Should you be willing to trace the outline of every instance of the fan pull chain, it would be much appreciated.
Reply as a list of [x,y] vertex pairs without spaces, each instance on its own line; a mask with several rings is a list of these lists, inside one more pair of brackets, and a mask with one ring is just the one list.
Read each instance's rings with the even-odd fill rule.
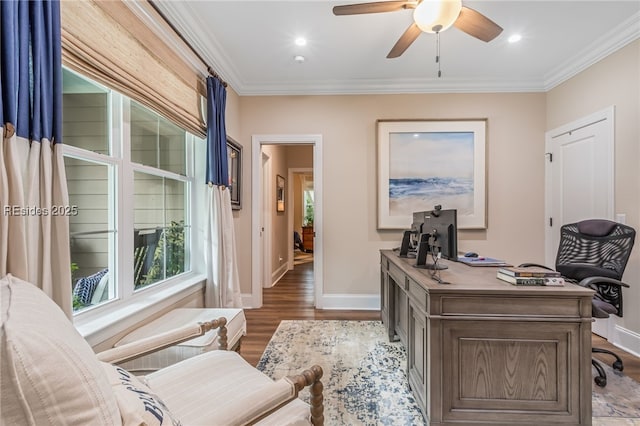
[[436,62],[438,65],[438,73],[437,75],[439,79],[441,76],[441,72],[440,53],[440,32],[436,32]]

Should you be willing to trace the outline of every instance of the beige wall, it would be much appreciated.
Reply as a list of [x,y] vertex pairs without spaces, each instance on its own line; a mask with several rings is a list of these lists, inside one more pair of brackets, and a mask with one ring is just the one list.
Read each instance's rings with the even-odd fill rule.
[[[255,134],[322,134],[323,142],[324,293],[332,294],[379,294],[379,249],[395,247],[400,243],[400,231],[380,231],[376,229],[376,119],[418,118],[488,118],[487,153],[487,209],[488,227],[485,231],[460,231],[459,250],[474,250],[487,255],[504,258],[514,263],[544,260],[543,226],[545,95],[541,93],[526,94],[457,94],[241,97],[239,113],[241,124],[237,134],[229,133],[245,147],[243,178],[245,183],[251,180],[250,170],[256,166],[250,164],[251,136]],[[237,239],[243,253],[240,259],[242,293],[251,292],[250,262],[251,188],[245,185],[242,211],[238,213]]]
[[[287,197],[289,183],[287,179],[288,166],[287,161],[287,150],[285,146],[271,145],[264,145],[262,151],[271,158],[269,168],[270,172],[269,181],[265,184],[269,191],[269,206],[267,207],[270,212],[271,223],[269,228],[271,231],[271,261],[272,283],[276,281],[287,269],[287,259],[289,243],[293,239],[289,237],[288,226],[288,216],[292,210],[292,202]],[[276,178],[277,174],[285,179],[285,212],[280,212],[276,211]]]
[[[546,116],[548,131],[613,105],[615,109],[615,213],[626,213],[626,223],[638,230],[640,226],[640,148],[640,41],[635,41],[547,93]],[[622,326],[640,334],[640,309],[635,308],[640,305],[640,250],[636,246],[623,278],[632,287],[623,291],[625,308],[624,317],[620,322]]]

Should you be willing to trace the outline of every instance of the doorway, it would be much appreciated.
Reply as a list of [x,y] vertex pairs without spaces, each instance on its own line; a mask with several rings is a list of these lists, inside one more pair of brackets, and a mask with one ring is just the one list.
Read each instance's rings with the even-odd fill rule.
[[[265,182],[269,178],[264,169],[262,160],[263,156],[263,149],[265,145],[287,146],[296,145],[309,145],[313,148],[314,196],[314,230],[315,234],[314,243],[314,296],[316,308],[322,308],[323,283],[322,278],[323,267],[322,246],[322,135],[305,134],[295,135],[252,135],[252,163],[261,169],[252,172],[252,237],[252,288],[251,307],[257,308],[262,306],[262,289],[265,283],[265,266],[272,257],[270,250],[271,245],[266,243],[266,229],[263,231],[267,213],[263,207],[264,200],[267,200],[269,189]],[[290,231],[287,238],[288,247],[293,247],[293,237]],[[291,185],[285,185],[287,189],[287,198],[291,200]],[[291,217],[291,212],[284,208],[287,218]],[[291,263],[293,249],[291,248],[288,259]],[[291,231],[292,226],[286,228]],[[286,180],[291,183],[291,178]]]
[[289,258],[289,271],[299,265],[313,262],[314,241],[315,237],[314,227],[315,197],[313,168],[293,167],[288,169],[288,180],[291,184],[288,188],[289,200],[294,201],[293,214],[288,216],[288,229],[292,230],[294,234],[294,244],[289,246],[288,260]]

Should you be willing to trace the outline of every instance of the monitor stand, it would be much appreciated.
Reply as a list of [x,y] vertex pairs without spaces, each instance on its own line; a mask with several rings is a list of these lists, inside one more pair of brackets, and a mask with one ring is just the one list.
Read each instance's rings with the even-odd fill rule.
[[414,267],[422,269],[437,270],[441,270],[448,269],[448,266],[439,263],[435,263],[427,262],[427,256],[429,252],[429,238],[432,236],[429,234],[421,234],[419,239],[418,244],[416,259],[416,263]]
[[405,230],[403,234],[403,236],[400,248],[399,257],[404,258],[411,258],[416,256],[415,253],[410,253],[409,249],[410,247],[410,241],[411,235],[415,232],[413,232],[409,230]]

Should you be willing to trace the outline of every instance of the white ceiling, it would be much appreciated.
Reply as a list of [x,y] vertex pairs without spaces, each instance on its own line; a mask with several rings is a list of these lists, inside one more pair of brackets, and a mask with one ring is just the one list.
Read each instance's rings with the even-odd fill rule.
[[[437,78],[436,51],[436,35],[424,33],[397,59],[386,59],[387,53],[412,21],[411,10],[376,14],[333,16],[332,6],[364,1],[324,1],[318,0],[282,1],[156,0],[154,4],[209,65],[241,95],[294,94],[476,92],[546,91],[640,36],[640,0],[581,1],[577,0],[549,1],[462,1],[465,5],[482,13],[504,28],[504,32],[490,43],[482,42],[452,27],[441,34],[441,78]],[[523,35],[520,43],[510,44],[506,39],[515,32]],[[304,36],[309,41],[305,47],[295,46],[294,38]],[[292,59],[299,54],[305,56],[305,62],[297,63]]]

